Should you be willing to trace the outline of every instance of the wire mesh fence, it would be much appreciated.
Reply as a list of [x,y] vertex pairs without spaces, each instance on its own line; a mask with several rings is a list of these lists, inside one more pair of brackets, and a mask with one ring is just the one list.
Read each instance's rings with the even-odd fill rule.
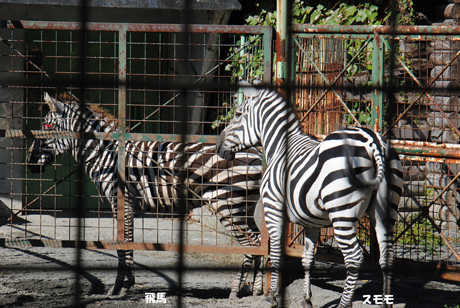
[[[2,168],[2,244],[8,247],[38,246],[101,249],[119,249],[119,262],[129,261],[130,250],[147,250],[228,253],[263,255],[268,254],[268,239],[263,222],[263,211],[258,203],[260,181],[262,174],[262,154],[258,149],[245,151],[232,163],[217,156],[214,144],[222,122],[228,121],[239,95],[233,86],[235,69],[268,82],[271,78],[271,57],[251,59],[241,55],[256,53],[271,55],[271,29],[266,27],[210,26],[190,26],[185,43],[182,25],[110,24],[86,23],[84,32],[81,23],[23,21],[6,24],[2,31],[2,78],[4,136],[1,149],[4,159]],[[77,270],[83,266],[76,252]],[[75,302],[80,302],[77,287]],[[182,125],[184,118],[187,123],[186,132]]]
[[[294,74],[297,85],[310,85],[295,91],[295,99],[305,132],[314,135],[323,135],[348,126],[362,126],[375,129],[391,140],[403,161],[405,186],[399,207],[399,219],[396,226],[395,244],[397,258],[458,266],[458,208],[457,155],[443,152],[444,148],[458,149],[457,126],[458,113],[455,109],[458,94],[456,86],[457,56],[456,41],[451,29],[441,34],[438,27],[428,28],[422,36],[420,27],[401,27],[394,30],[362,27],[351,28],[316,27],[312,30],[303,26],[297,26],[292,42],[296,47],[296,68]],[[361,230],[358,236],[364,251],[370,257],[371,245],[370,223],[366,217],[360,223]],[[330,245],[330,231],[323,231],[324,245]]]
[[[183,44],[177,41],[177,32],[181,31],[181,26],[149,25],[138,25],[129,30],[117,25],[91,24],[85,35],[86,47],[85,71],[88,87],[84,89],[89,108],[95,117],[102,119],[107,127],[96,128],[96,133],[114,133],[117,126],[124,126],[133,148],[131,155],[139,152],[146,156],[150,155],[148,165],[159,178],[158,191],[171,190],[170,186],[174,184],[174,168],[169,160],[177,158],[181,150],[173,147],[167,148],[169,143],[179,141],[177,126],[180,109],[176,99],[181,95],[187,95],[191,106],[188,121],[193,141],[213,142],[219,131],[220,118],[230,112],[236,95],[229,86],[233,76],[231,71],[241,66],[258,68],[256,72],[248,69],[252,76],[268,79],[270,75],[263,75],[264,67],[271,66],[262,60],[252,61],[247,59],[242,63],[234,59],[240,53],[267,48],[260,39],[268,33],[267,29],[259,28],[258,43],[248,42],[242,45],[240,37],[257,29],[245,27],[205,27],[192,29],[193,42],[187,55],[190,60],[190,66],[185,72],[177,64],[177,48],[182,48]],[[27,30],[22,38],[8,40],[10,52],[4,55],[12,63],[5,75],[21,74],[27,85],[10,85],[11,90],[23,94],[23,98],[11,101],[11,106],[18,106],[24,114],[22,124],[24,129],[36,130],[52,138],[60,138],[44,121],[50,109],[43,101],[46,93],[67,104],[77,104],[81,81],[79,77],[82,60],[80,54],[82,41],[79,23],[38,23],[28,24],[24,21],[23,25]],[[23,169],[25,177],[9,178],[13,186],[23,182],[23,192],[8,194],[11,200],[23,201],[26,206],[18,208],[25,217],[35,214],[41,219],[45,213],[52,217],[50,221],[44,222],[38,221],[35,228],[52,227],[51,235],[38,232],[28,223],[23,227],[37,236],[70,240],[76,223],[64,218],[58,221],[58,217],[78,206],[74,197],[76,193],[75,182],[78,164],[69,152],[38,175],[34,175],[18,160],[14,162],[16,166]],[[104,203],[104,199],[87,176],[84,182],[85,213],[98,219],[111,213],[110,206]],[[208,164],[209,172],[219,173],[224,168],[210,146],[195,149],[191,147],[184,154],[191,163],[188,172],[193,173],[197,166]],[[203,205],[217,196],[204,196],[209,179],[188,188]],[[171,207],[169,215],[174,215],[174,204],[178,194],[172,189],[160,203]],[[116,240],[113,234],[100,235],[104,228],[99,220],[86,225],[98,227],[98,237],[90,240]],[[126,111],[124,124],[118,119],[120,94],[126,96],[126,106],[121,107]],[[108,143],[110,137],[105,136],[104,144],[98,149],[87,146],[93,150],[117,153],[117,149]],[[184,76],[192,78],[195,88],[184,94],[181,89]],[[120,90],[120,71],[122,67],[126,68],[126,90]],[[26,138],[24,143],[15,149],[30,148],[34,139]],[[119,35],[126,37],[126,46],[120,47]],[[24,68],[14,68],[17,62],[26,63]],[[247,203],[252,201],[249,194],[242,198]],[[90,152],[84,155],[90,157],[86,164],[96,154]],[[106,228],[113,230],[113,221]],[[66,128],[71,133],[76,132],[74,128]],[[60,228],[67,229],[67,233],[61,233]],[[126,57],[120,58],[120,53],[126,53]],[[23,238],[32,237],[25,232]],[[158,215],[159,207],[152,212]],[[216,223],[222,217],[215,216]],[[127,184],[135,182],[128,179]],[[15,237],[10,230],[11,239]],[[5,151],[14,150],[8,147]]]
[[[233,87],[238,77],[272,83],[272,30],[268,27],[86,23],[84,32],[80,23],[24,22],[3,24],[0,50],[2,110],[1,120],[4,137],[1,142],[1,188],[2,246],[29,246],[74,247],[98,249],[179,251],[268,255],[268,240],[258,194],[262,172],[262,155],[259,150],[246,151],[232,165],[217,156],[213,144],[244,96]],[[292,41],[294,97],[304,132],[320,137],[347,126],[364,126],[379,131],[392,141],[403,161],[405,187],[400,205],[395,237],[396,258],[435,264],[456,270],[460,261],[458,253],[458,158],[459,119],[457,79],[459,48],[454,28],[398,28],[394,34],[389,27],[315,28],[294,25]],[[61,103],[90,112],[74,123],[96,119],[89,125],[93,130],[63,128],[57,129],[48,121],[51,112],[58,113]],[[287,231],[286,254],[299,257],[304,250],[303,229],[291,223]],[[366,258],[372,258],[377,246],[366,216],[360,221],[358,237]],[[66,141],[80,145],[68,148],[67,152],[44,167],[40,159],[47,160],[44,149],[52,143],[61,145]],[[338,252],[331,229],[322,229],[319,250]],[[101,180],[101,176],[119,168],[118,176]],[[113,161],[101,168],[99,157]],[[37,160],[30,163],[30,152]],[[134,207],[114,206],[125,203]]]

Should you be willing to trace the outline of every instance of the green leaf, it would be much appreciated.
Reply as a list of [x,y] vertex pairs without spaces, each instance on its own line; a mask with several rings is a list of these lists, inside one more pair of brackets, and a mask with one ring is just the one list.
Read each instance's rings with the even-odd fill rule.
[[321,12],[317,10],[315,10],[311,15],[310,19],[310,23],[313,24],[315,24],[316,21],[319,20],[320,16],[321,16]]
[[352,16],[356,13],[357,9],[355,6],[350,6],[344,10],[344,14],[347,18]]

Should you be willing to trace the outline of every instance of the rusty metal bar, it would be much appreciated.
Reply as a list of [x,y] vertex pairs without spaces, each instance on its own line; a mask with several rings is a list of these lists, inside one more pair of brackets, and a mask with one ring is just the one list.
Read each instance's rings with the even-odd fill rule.
[[[304,229],[304,227],[301,227],[301,228],[290,241],[287,245],[287,247],[289,247],[293,245],[296,240],[300,237],[301,234],[302,236]],[[291,234],[288,234],[288,238],[289,236]]]
[[[103,249],[114,250],[144,250],[167,251],[179,251],[181,245],[177,244],[142,243],[128,242],[88,241],[83,241],[79,242],[71,240],[34,239],[2,239],[0,241],[0,247],[51,247],[55,248],[70,247],[77,247],[77,244],[86,249],[95,250]],[[268,241],[262,241],[262,245],[258,247],[227,246],[205,245],[183,245],[184,252],[226,253],[244,254],[267,255],[268,253]]]
[[423,156],[438,157],[447,158],[460,159],[460,144],[438,144],[433,142],[417,141],[395,140],[390,140],[391,144],[393,148],[395,148],[398,153],[409,155]]
[[[125,229],[125,193],[126,177],[125,173],[126,165],[125,159],[126,123],[126,87],[127,65],[127,56],[126,52],[127,36],[126,26],[122,26],[119,31],[119,45],[118,78],[118,123],[119,127],[118,150],[118,171],[117,206],[117,241],[122,242],[125,240],[125,232],[129,231]],[[131,212],[126,214],[131,215]]]
[[[24,211],[37,201],[40,200],[41,196],[39,196],[30,202],[20,210],[15,213],[12,213],[8,219],[2,223],[0,223],[0,227],[1,226],[8,222],[12,222],[12,220],[20,214],[26,212]],[[74,174],[79,171],[81,171],[77,168],[66,176],[60,180],[58,181],[52,186],[43,192],[41,195],[45,195],[52,190],[69,178]]]
[[[85,29],[91,31],[112,31],[117,32],[121,31],[132,32],[184,32],[186,28],[181,24],[147,24],[139,23],[121,24],[109,23],[89,22],[85,24]],[[219,32],[223,33],[240,34],[268,33],[267,30],[271,27],[263,26],[251,26],[217,25],[213,25],[188,25],[187,32],[200,33]],[[23,20],[16,23],[21,25],[21,29],[52,30],[81,30],[81,23],[77,22],[62,22],[54,21],[50,22],[44,21],[25,21]],[[13,23],[8,22],[6,28],[14,29],[17,28]]]
[[374,33],[374,38],[372,42],[373,55],[372,56],[372,86],[375,88],[372,92],[371,115],[373,130],[381,133],[383,125],[383,92],[381,88],[384,83],[384,55],[383,40],[378,33]]
[[[421,157],[429,157],[447,159],[451,159],[449,163],[456,163],[460,162],[460,144],[450,144],[448,143],[440,144],[433,142],[420,141],[398,140],[392,139],[390,141],[391,145],[399,154],[404,155],[411,155]],[[315,138],[322,140],[326,137],[326,135],[316,134]],[[430,160],[429,161],[438,161],[436,160]],[[425,158],[424,161],[427,161]],[[455,160],[458,159],[459,161]]]
[[326,25],[309,25],[292,24],[292,32],[315,34],[332,34],[338,37],[349,38],[346,34],[354,35],[379,33],[379,34],[402,35],[412,35],[417,37],[415,39],[422,39],[431,38],[426,35],[450,35],[454,36],[454,39],[459,40],[458,35],[460,32],[460,26],[393,26],[376,26],[354,25],[342,25],[338,26]]
[[[127,140],[136,141],[153,141],[176,142],[180,142],[180,135],[176,134],[163,134],[131,133],[113,132],[115,133],[100,133],[84,134],[85,139],[112,140],[118,140],[122,134]],[[78,139],[82,138],[81,134],[77,132],[63,132],[65,131],[54,132],[39,130],[0,130],[0,137],[36,138],[39,139],[53,138],[58,139]],[[202,143],[208,143],[215,144],[218,137],[211,135],[187,135],[185,142]]]
[[406,160],[422,162],[433,162],[437,163],[454,164],[460,164],[460,159],[453,159],[438,157],[420,156],[399,154],[400,159],[402,160]]

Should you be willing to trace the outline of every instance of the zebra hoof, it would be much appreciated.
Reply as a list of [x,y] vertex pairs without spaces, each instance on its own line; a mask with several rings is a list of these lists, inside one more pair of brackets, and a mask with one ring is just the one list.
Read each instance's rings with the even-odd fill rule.
[[130,281],[125,281],[123,284],[119,293],[119,295],[123,297],[126,296],[129,290],[134,284],[134,282]]
[[237,299],[238,297],[238,296],[237,292],[232,291],[229,296],[229,299]]
[[304,297],[301,302],[301,307],[304,308],[312,308],[312,305],[311,301],[307,301]]
[[264,308],[273,308],[277,307],[277,302],[274,296],[270,295],[268,296],[267,296],[264,302]]
[[117,284],[117,283],[108,291],[107,296],[126,296],[126,295],[131,287],[135,284],[127,281],[121,284]]
[[107,294],[107,296],[113,296],[118,295],[121,289],[121,286],[114,285],[114,286],[110,288]]
[[258,296],[263,295],[263,290],[253,290],[253,297],[257,297]]

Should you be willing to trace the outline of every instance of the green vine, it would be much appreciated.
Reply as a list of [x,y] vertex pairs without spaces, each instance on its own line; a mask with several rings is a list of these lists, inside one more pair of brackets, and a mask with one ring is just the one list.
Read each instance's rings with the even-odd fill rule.
[[[379,6],[369,3],[352,4],[342,3],[337,3],[332,9],[320,4],[311,7],[306,1],[295,1],[293,5],[292,16],[292,23],[299,24],[328,25],[382,25],[388,23],[391,13],[389,13],[388,7]],[[265,56],[262,49],[256,49],[251,52],[241,52],[242,41],[240,40],[236,43],[236,47],[230,48],[229,55],[232,55],[232,59],[225,69],[232,72],[232,76],[236,78],[243,76],[260,77],[262,73],[262,60]],[[345,77],[352,77],[372,70],[372,47],[369,43],[349,67]],[[258,14],[248,16],[245,21],[247,25],[276,26],[276,11],[271,12],[261,8]],[[399,24],[408,25],[414,24],[413,0],[398,0],[398,6],[399,12],[397,18]],[[349,60],[362,48],[364,41],[355,39],[347,41],[345,46]],[[370,115],[362,115],[362,107],[358,104],[351,102],[352,112],[360,115],[359,121],[363,124],[370,124]],[[217,128],[222,123],[226,122],[233,117],[233,108],[224,114],[220,114],[213,124],[213,128]],[[261,46],[261,36],[250,36],[245,40],[252,45]],[[349,122],[350,118],[345,120]]]

